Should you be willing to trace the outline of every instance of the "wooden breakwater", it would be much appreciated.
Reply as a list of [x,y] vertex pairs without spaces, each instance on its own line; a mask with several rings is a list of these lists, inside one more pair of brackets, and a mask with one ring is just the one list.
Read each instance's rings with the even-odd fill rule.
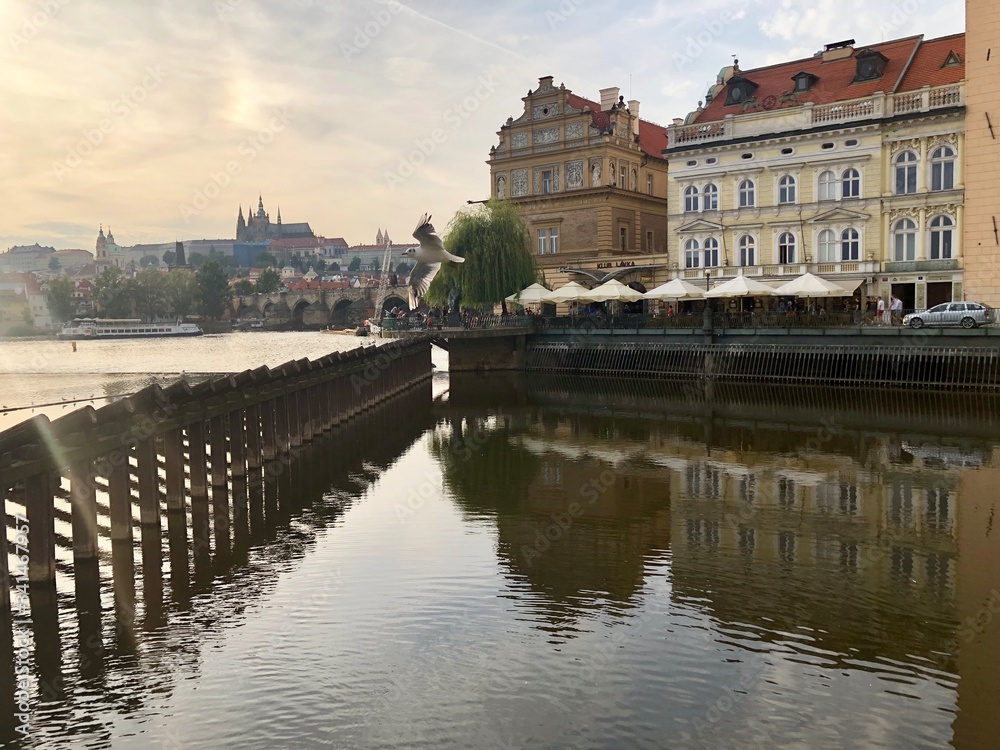
[[1000,347],[968,345],[920,345],[902,342],[894,344],[846,343],[706,343],[639,340],[620,340],[592,336],[575,338],[568,341],[529,339],[525,359],[525,370],[557,373],[700,377],[724,381],[755,381],[861,386],[890,385],[900,387],[982,390],[1000,390]]
[[[86,407],[53,421],[40,416],[0,434],[0,490],[6,531],[13,529],[13,548],[8,550],[8,533],[0,537],[0,660],[8,669],[23,648],[23,638],[12,645],[13,627],[26,622],[37,632],[59,631],[56,577],[70,577],[81,631],[94,632],[93,621],[101,620],[100,565],[110,557],[118,624],[130,629],[135,606],[136,548],[140,549],[144,601],[161,601],[165,556],[172,576],[186,575],[192,560],[197,581],[261,534],[266,518],[273,521],[283,484],[309,482],[299,458],[326,435],[347,429],[374,408],[392,408],[390,403],[431,378],[430,343],[412,340],[290,362],[275,368],[263,367],[193,385],[181,381],[163,389],[155,385],[101,408]],[[0,683],[0,700],[5,717],[17,702],[9,674]],[[36,646],[33,658],[40,673],[45,673],[48,650],[40,651]],[[56,548],[73,550],[71,562],[57,559]],[[110,538],[110,553],[100,544],[99,537]],[[168,543],[164,555],[164,516]],[[8,552],[15,564],[8,569]]]

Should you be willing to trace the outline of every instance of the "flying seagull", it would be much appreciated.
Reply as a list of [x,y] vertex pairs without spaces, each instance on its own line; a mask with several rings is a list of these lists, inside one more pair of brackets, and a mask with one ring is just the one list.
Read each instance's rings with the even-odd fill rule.
[[433,279],[439,270],[442,262],[447,261],[464,264],[465,259],[451,254],[445,249],[441,239],[430,222],[431,215],[423,214],[412,236],[419,241],[419,248],[405,250],[403,256],[412,255],[416,263],[409,276],[409,305],[411,310],[416,308],[421,298],[427,291]]

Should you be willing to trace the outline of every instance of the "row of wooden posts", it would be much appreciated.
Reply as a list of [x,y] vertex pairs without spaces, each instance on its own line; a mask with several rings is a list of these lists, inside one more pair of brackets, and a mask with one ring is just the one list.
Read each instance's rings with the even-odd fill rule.
[[[155,385],[97,410],[89,406],[52,421],[42,415],[0,434],[0,503],[6,530],[0,538],[0,639],[6,652],[11,638],[11,583],[31,589],[31,614],[50,615],[55,605],[57,497],[62,496],[62,477],[68,477],[76,607],[82,613],[100,611],[98,521],[98,490],[106,493],[116,593],[134,588],[133,503],[137,499],[144,581],[162,578],[162,511],[165,505],[172,567],[178,555],[187,569],[189,511],[195,572],[209,560],[212,538],[217,558],[227,556],[234,532],[237,543],[264,514],[264,493],[248,491],[248,485],[286,474],[305,445],[369,409],[431,377],[430,342],[410,340],[335,353],[317,360],[300,359],[274,368],[263,367],[191,385],[183,380],[165,388]],[[21,563],[8,570],[7,528],[24,529],[24,550],[10,550]],[[23,507],[24,513],[9,511],[8,502]]]

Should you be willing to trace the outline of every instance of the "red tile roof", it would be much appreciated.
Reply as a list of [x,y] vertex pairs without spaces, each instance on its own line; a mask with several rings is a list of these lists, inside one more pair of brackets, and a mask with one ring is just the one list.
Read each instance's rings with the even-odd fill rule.
[[[775,102],[775,108],[795,106],[808,102],[822,104],[866,97],[878,91],[889,93],[916,89],[926,85],[937,86],[956,82],[964,78],[964,34],[926,41],[919,35],[863,47],[856,47],[850,57],[824,62],[822,55],[739,72],[741,76],[758,85],[753,97],[762,104],[767,100]],[[854,83],[857,55],[864,50],[876,50],[889,59],[881,79]],[[745,111],[741,104],[725,105],[727,92],[724,87],[691,122],[719,121],[729,114],[741,114]],[[809,91],[799,93],[796,101],[781,104],[781,95],[792,93],[794,83],[791,77],[801,72],[810,73],[818,78]],[[940,69],[952,47],[963,57],[963,65]]]
[[[663,149],[667,148],[667,128],[639,118],[639,145],[645,153],[659,157]],[[600,104],[570,92],[567,97],[568,104],[578,109],[590,108],[592,124],[602,131],[607,131],[610,121],[609,113],[602,111]]]

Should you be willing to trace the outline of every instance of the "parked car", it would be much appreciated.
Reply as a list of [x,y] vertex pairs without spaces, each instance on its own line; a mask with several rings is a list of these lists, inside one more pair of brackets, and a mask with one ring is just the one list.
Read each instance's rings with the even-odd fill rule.
[[984,305],[976,302],[951,302],[937,305],[927,310],[908,314],[903,319],[903,324],[918,329],[927,326],[959,326],[968,329],[994,322],[995,318],[992,310]]

